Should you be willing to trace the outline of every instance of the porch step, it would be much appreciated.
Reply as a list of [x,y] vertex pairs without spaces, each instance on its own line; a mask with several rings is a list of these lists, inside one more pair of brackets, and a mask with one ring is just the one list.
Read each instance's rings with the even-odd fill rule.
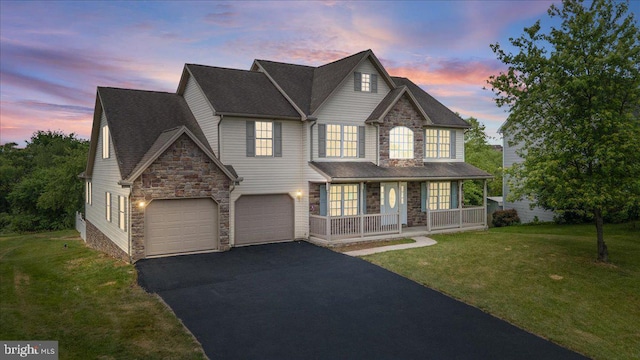
[[361,256],[373,254],[383,252],[397,250],[401,250],[420,247],[431,246],[437,244],[436,240],[423,236],[410,237],[415,241],[414,243],[394,245],[385,246],[366,249],[344,252],[344,254],[356,257]]

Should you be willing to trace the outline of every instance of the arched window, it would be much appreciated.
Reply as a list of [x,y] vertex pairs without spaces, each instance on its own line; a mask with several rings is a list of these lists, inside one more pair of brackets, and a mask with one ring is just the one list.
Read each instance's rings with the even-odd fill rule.
[[414,155],[414,143],[413,131],[406,127],[402,126],[398,126],[391,129],[390,134],[390,151],[389,155],[391,159],[413,159]]

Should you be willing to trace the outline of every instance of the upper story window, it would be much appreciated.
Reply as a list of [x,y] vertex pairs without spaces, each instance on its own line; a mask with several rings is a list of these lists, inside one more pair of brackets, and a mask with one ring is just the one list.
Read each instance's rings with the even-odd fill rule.
[[273,156],[273,126],[272,122],[256,121],[255,124],[255,156]]
[[354,72],[354,91],[366,92],[377,93],[377,74],[370,73],[366,73]]
[[104,125],[102,128],[102,159],[106,159],[110,157],[109,147],[110,149],[109,140],[109,130],[108,125]]
[[389,144],[390,148],[389,157],[392,159],[413,159],[414,155],[414,142],[413,131],[406,127],[402,126],[398,126],[391,129],[390,134]]
[[452,143],[451,138],[453,133],[449,130],[437,129],[426,129],[425,135],[425,158],[452,158]]
[[334,124],[318,124],[318,157],[323,158],[327,157],[340,158],[354,158],[358,157],[365,158],[365,126],[346,125]]
[[326,138],[326,157],[357,157],[358,137],[358,126],[329,124],[327,125]]
[[282,123],[271,121],[246,121],[246,157],[282,157]]

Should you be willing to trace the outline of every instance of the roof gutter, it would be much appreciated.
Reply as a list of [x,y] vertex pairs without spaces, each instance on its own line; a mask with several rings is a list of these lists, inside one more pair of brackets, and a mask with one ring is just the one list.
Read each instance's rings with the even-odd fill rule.
[[231,117],[238,117],[245,118],[249,117],[254,118],[274,119],[287,120],[300,120],[301,118],[300,117],[275,115],[263,114],[236,113],[216,111],[214,115],[221,115],[219,116],[225,115]]

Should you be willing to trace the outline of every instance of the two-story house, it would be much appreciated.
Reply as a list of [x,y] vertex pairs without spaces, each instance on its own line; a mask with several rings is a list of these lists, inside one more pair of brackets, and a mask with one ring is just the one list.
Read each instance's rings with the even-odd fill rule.
[[319,67],[255,60],[250,71],[186,64],[176,93],[169,93],[98,87],[88,164],[84,175],[86,182],[86,234],[89,245],[130,261],[147,257],[206,251],[223,251],[236,246],[303,239],[325,245],[378,238],[486,228],[486,207],[464,207],[462,181],[470,179],[489,179],[491,175],[464,162],[464,132],[470,125],[408,79],[390,76],[370,49]]

